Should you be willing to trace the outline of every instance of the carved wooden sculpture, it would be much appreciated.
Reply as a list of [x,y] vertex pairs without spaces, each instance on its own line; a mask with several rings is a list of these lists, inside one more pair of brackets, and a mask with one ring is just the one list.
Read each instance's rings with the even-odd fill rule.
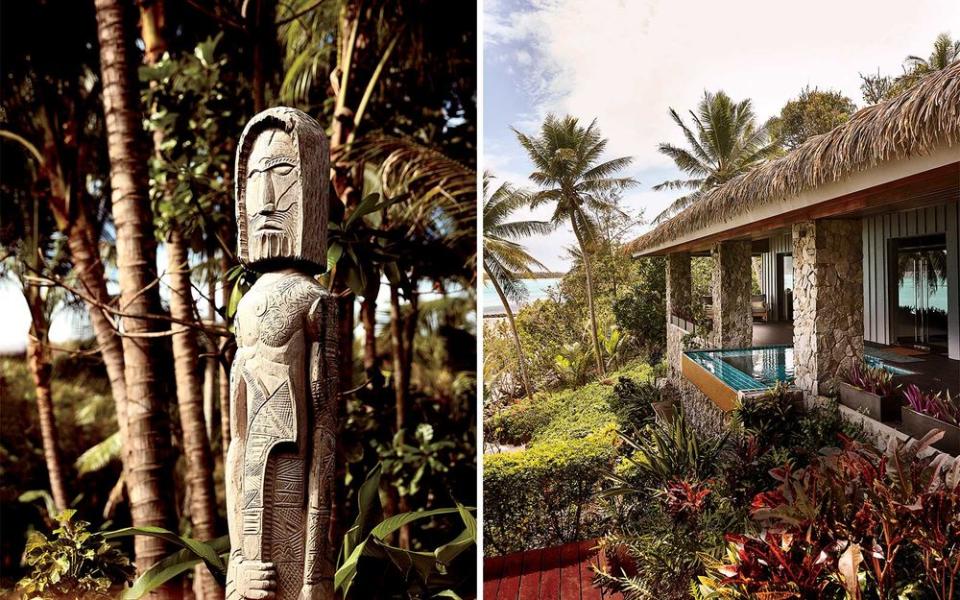
[[239,303],[235,323],[238,348],[231,375],[231,427],[234,434],[229,447],[227,463],[227,504],[231,551],[227,579],[227,599],[333,599],[332,539],[329,530],[333,489],[337,388],[336,301],[313,277],[326,263],[327,195],[329,171],[329,143],[316,120],[291,108],[271,108],[252,118],[241,135],[236,164],[236,195],[240,258],[248,268],[263,273]]

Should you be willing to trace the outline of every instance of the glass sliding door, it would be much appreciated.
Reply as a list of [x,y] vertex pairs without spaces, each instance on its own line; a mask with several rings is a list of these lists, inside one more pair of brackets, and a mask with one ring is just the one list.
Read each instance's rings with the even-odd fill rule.
[[947,268],[945,235],[941,234],[893,240],[891,257],[895,291],[891,296],[892,329],[896,343],[938,351],[946,350],[948,309],[947,298]]
[[794,278],[793,259],[792,254],[784,254],[782,253],[777,255],[777,292],[778,316],[780,320],[793,321],[793,296]]

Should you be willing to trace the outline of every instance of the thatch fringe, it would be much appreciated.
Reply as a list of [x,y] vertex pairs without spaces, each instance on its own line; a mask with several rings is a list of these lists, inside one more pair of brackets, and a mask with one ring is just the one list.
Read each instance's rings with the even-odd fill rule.
[[850,174],[866,170],[888,161],[928,154],[937,149],[960,144],[960,61],[949,67],[927,76],[912,88],[891,99],[860,110],[845,123],[824,134],[813,137],[780,158],[772,160],[705,193],[701,200],[668,221],[630,243],[627,251],[640,252],[705,227],[729,220],[759,206],[788,199],[815,187],[837,181]]

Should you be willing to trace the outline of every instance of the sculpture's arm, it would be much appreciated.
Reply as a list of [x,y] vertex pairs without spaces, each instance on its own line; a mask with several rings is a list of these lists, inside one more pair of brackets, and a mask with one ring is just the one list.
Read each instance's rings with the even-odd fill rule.
[[242,465],[238,464],[238,455],[241,451],[242,441],[239,429],[240,413],[246,413],[246,389],[241,374],[241,369],[244,361],[242,353],[238,353],[230,372],[230,429],[232,433],[226,457],[226,504],[228,517],[228,529],[231,548],[226,584],[226,600],[233,600],[241,597],[236,588],[237,579],[236,574],[237,568],[242,559],[242,520],[237,506],[242,489]]
[[310,346],[310,404],[309,453],[307,477],[308,501],[305,543],[304,583],[301,600],[333,598],[333,577],[334,571],[330,525],[333,497],[337,425],[337,404],[339,400],[337,374],[336,299],[325,294],[314,301],[308,316],[308,327]]

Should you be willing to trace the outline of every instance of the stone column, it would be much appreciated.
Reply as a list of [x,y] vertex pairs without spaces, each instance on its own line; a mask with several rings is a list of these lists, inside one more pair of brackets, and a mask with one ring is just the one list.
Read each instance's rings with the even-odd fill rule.
[[810,397],[834,393],[840,376],[864,356],[862,226],[860,219],[801,221],[793,226],[794,296],[794,357],[796,385]]
[[722,348],[750,347],[752,343],[752,318],[750,305],[752,272],[751,261],[751,252],[752,244],[750,240],[734,240],[717,243],[711,250],[715,263],[712,280],[712,293],[714,310],[712,340],[715,347]]
[[671,322],[671,317],[679,317],[688,321],[692,320],[692,283],[690,253],[672,253],[667,256],[666,277],[666,304],[667,326],[666,345],[667,363],[670,369],[671,377],[675,379],[679,378],[681,369],[681,357],[683,349],[683,338],[689,332]]

